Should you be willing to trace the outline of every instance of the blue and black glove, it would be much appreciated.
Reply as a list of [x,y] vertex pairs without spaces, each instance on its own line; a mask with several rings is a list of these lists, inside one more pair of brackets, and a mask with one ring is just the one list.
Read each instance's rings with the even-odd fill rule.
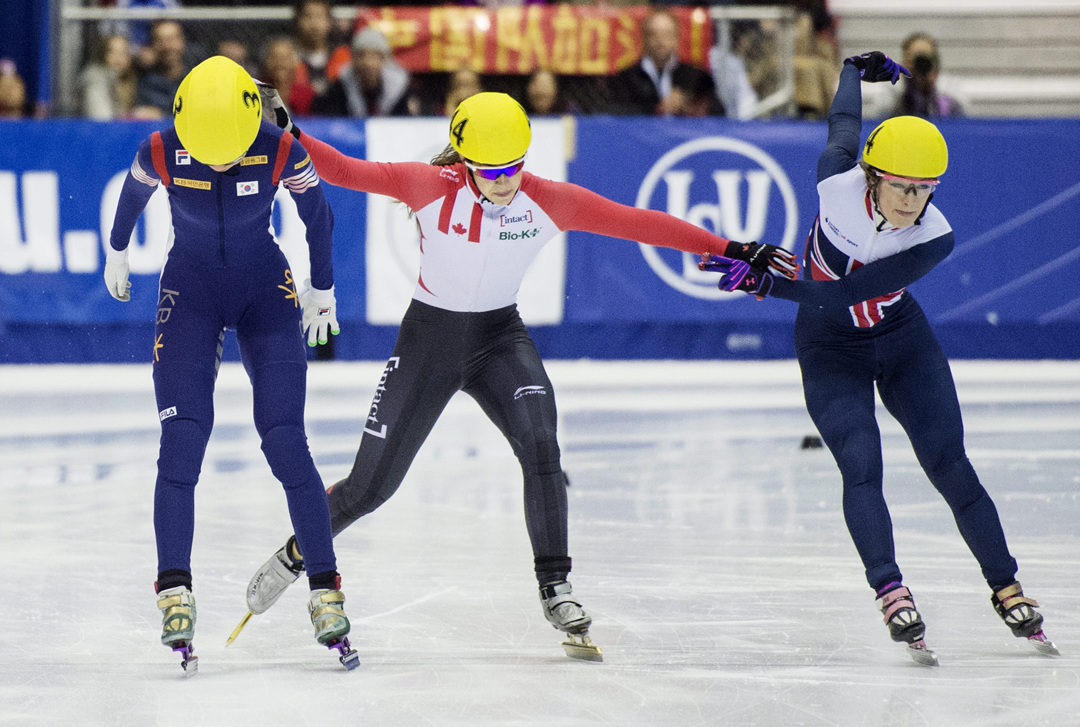
[[792,280],[796,279],[800,266],[794,255],[786,249],[773,245],[754,242],[742,243],[731,241],[728,245],[726,251],[729,257],[746,262],[752,267],[770,270]]
[[769,272],[760,267],[752,266],[744,261],[717,255],[703,254],[702,259],[698,264],[699,270],[720,273],[721,278],[717,286],[723,291],[740,291],[752,294],[761,299],[767,296],[771,290],[773,283],[773,275]]
[[859,70],[861,79],[868,82],[877,82],[888,81],[893,84],[897,83],[901,74],[909,78],[912,76],[911,72],[903,66],[897,63],[880,51],[874,51],[857,56],[846,58],[844,63],[853,65]]

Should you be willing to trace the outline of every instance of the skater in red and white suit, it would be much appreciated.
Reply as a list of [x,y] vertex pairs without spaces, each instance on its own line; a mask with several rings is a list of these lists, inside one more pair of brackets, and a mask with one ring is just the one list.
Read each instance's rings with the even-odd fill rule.
[[[359,191],[392,196],[414,211],[421,233],[421,263],[413,300],[404,317],[395,348],[379,383],[352,471],[328,492],[334,535],[377,508],[396,491],[417,452],[451,397],[459,390],[471,395],[507,438],[523,468],[525,516],[546,617],[557,628],[571,634],[583,635],[592,621],[573,598],[567,578],[572,566],[567,543],[567,499],[556,434],[556,408],[551,382],[516,308],[516,296],[527,268],[547,241],[566,230],[579,230],[697,253],[716,253],[769,265],[780,275],[793,277],[798,267],[790,253],[774,246],[736,244],[667,214],[618,204],[574,184],[545,180],[522,170],[531,135],[528,118],[518,103],[503,93],[481,93],[462,101],[450,122],[450,146],[430,163],[378,163],[347,157],[321,141],[297,133],[325,182]],[[255,614],[266,610],[303,567],[292,539],[256,573],[248,592],[248,605]]]

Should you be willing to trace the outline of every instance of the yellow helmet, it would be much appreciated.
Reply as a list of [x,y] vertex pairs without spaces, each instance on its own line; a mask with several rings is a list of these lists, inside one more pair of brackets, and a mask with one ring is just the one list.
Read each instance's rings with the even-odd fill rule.
[[526,154],[531,140],[531,127],[527,114],[520,104],[507,94],[492,92],[482,92],[469,97],[459,104],[450,121],[449,135],[451,145],[465,158],[475,163],[486,165],[496,165],[511,162],[521,158]]
[[941,176],[947,168],[948,154],[946,142],[935,125],[924,119],[912,116],[900,116],[885,120],[869,135],[864,146],[862,158],[868,165],[885,172],[899,176],[930,179]]
[[262,120],[260,95],[252,78],[244,69],[233,61],[222,56],[213,56],[193,68],[180,84],[173,103],[174,125],[181,144],[198,161],[208,165],[223,165],[234,161],[243,155],[255,140]]

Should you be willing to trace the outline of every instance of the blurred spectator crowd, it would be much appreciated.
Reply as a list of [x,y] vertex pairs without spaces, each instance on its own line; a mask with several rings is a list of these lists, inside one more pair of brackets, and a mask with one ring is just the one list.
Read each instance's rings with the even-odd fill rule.
[[[728,44],[710,49],[706,68],[679,61],[679,23],[664,4],[654,3],[641,23],[642,53],[638,61],[613,76],[561,76],[541,67],[527,76],[481,74],[465,68],[454,72],[411,74],[395,62],[388,39],[372,26],[355,30],[352,21],[335,20],[332,3],[322,0],[295,0],[288,32],[261,39],[257,48],[236,37],[190,43],[183,23],[173,20],[108,22],[96,29],[79,78],[80,114],[93,120],[154,119],[170,117],[172,101],[182,79],[195,64],[212,54],[225,55],[248,69],[253,76],[275,86],[296,116],[346,117],[451,115],[461,100],[483,90],[505,91],[518,99],[532,116],[592,113],[624,115],[755,117],[758,101],[777,91],[782,83],[781,61],[774,40],[760,22],[732,21]],[[794,77],[794,114],[801,119],[825,118],[842,68],[834,18],[826,10],[826,0],[724,0],[677,5],[786,4],[796,6]],[[922,32],[905,39],[903,62],[914,76],[868,102],[866,114],[879,118],[904,113],[929,117],[962,115],[963,103],[937,87],[940,63],[935,40]],[[20,118],[29,114],[25,85],[11,60],[0,59],[0,118]],[[177,7],[177,0],[115,0],[116,7]],[[230,0],[192,0],[185,5],[244,5]],[[380,6],[442,4],[413,1],[374,3]],[[497,6],[505,2],[488,0],[466,4]],[[595,4],[644,4],[606,1]]]

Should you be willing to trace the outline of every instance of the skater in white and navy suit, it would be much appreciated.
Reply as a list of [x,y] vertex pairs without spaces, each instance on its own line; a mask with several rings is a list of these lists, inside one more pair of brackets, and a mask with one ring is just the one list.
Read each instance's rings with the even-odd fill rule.
[[[448,148],[430,163],[378,163],[352,158],[305,134],[299,134],[325,181],[355,190],[392,196],[410,207],[420,228],[422,257],[414,297],[404,317],[395,348],[378,387],[351,473],[329,490],[334,535],[384,503],[396,491],[417,452],[451,397],[459,390],[472,396],[509,441],[523,471],[525,516],[544,613],[554,627],[583,638],[592,620],[575,600],[567,578],[571,568],[567,539],[567,499],[556,434],[556,407],[553,389],[538,353],[517,311],[516,296],[527,267],[546,243],[565,230],[581,230],[697,253],[723,253],[774,266],[778,274],[794,276],[797,266],[791,253],[771,245],[738,245],[664,213],[621,205],[573,184],[544,180],[523,170],[531,136],[529,120],[520,105],[504,93],[480,93],[461,102],[450,121]],[[299,555],[291,539],[254,577],[248,595],[249,608],[256,613],[266,610],[299,572]],[[599,652],[586,641],[570,655],[596,659]]]
[[891,520],[883,494],[882,446],[875,414],[874,384],[886,408],[905,429],[923,471],[951,508],[960,533],[974,555],[991,590],[991,603],[1016,636],[1028,638],[1043,652],[1054,650],[1042,633],[1037,603],[1023,595],[995,505],[979,480],[965,452],[960,408],[949,365],[918,303],[906,289],[949,255],[955,242],[950,224],[930,200],[948,163],[946,142],[934,124],[915,117],[888,118],[868,135],[859,160],[861,129],[861,81],[896,81],[906,70],[878,51],[846,60],[829,116],[827,145],[818,162],[819,212],[806,244],[803,280],[789,281],[741,261],[709,259],[700,267],[723,273],[719,287],[798,302],[795,342],[808,412],[842,472],[844,517],[893,639],[908,643],[917,662],[937,663],[923,641],[925,627],[895,559]]

